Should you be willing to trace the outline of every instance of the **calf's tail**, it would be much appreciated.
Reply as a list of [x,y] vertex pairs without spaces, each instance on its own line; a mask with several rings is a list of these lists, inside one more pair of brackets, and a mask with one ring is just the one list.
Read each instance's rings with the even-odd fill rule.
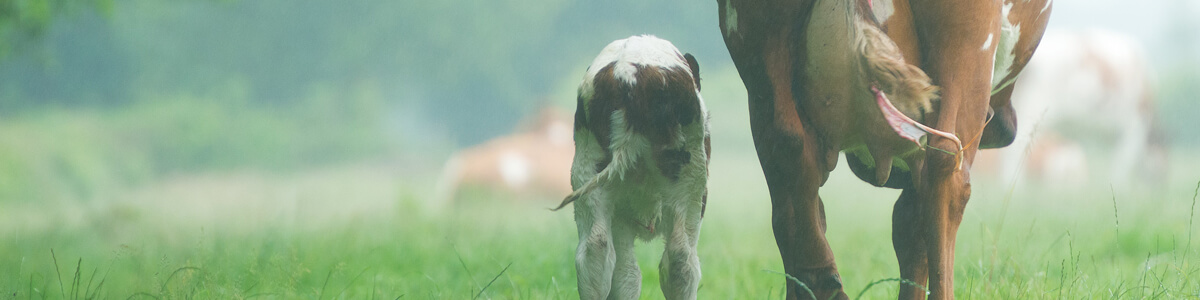
[[610,148],[612,159],[603,169],[577,189],[570,194],[556,207],[550,210],[556,211],[590,193],[600,186],[608,185],[615,180],[624,180],[625,173],[634,168],[640,155],[639,148],[635,143],[634,134],[627,129],[624,113],[614,113],[612,117],[612,128],[621,130],[614,130]]

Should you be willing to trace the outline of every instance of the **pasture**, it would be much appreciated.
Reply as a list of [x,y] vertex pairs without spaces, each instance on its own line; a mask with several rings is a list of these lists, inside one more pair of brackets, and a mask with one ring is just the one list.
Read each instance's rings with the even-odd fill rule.
[[[431,217],[422,213],[419,176],[384,171],[376,167],[356,166],[281,178],[253,174],[183,178],[143,191],[127,202],[88,207],[63,205],[51,210],[6,209],[0,269],[7,270],[0,283],[5,298],[166,298],[469,299],[570,299],[576,297],[573,263],[575,236],[570,210],[554,213],[536,205],[495,202],[456,208],[453,212]],[[1180,182],[1153,194],[1093,188],[1073,193],[1018,188],[1011,195],[999,186],[978,183],[959,237],[956,270],[957,293],[961,298],[1032,299],[1175,299],[1196,297],[1200,286],[1200,241],[1192,241],[1196,224],[1191,225],[1192,187]],[[699,249],[704,269],[701,294],[706,299],[780,299],[782,291],[781,267],[770,230],[768,201],[753,159],[714,161],[713,186]],[[853,297],[873,282],[898,277],[890,242],[890,207],[896,191],[871,188],[842,171],[827,183],[839,192],[825,195],[831,239],[848,293]],[[656,267],[662,244],[639,243],[638,256],[644,273],[643,298],[662,298],[657,288]],[[884,281],[865,291],[865,299],[892,298],[898,283]],[[222,199],[214,203],[201,203],[205,198]],[[154,199],[168,199],[150,206]]]
[[[573,111],[581,75],[603,45],[618,38],[647,33],[665,38],[700,60],[704,99],[712,116],[712,149],[708,203],[698,247],[703,272],[699,299],[783,299],[786,279],[771,229],[770,200],[751,138],[746,92],[721,37],[716,4],[684,5],[667,1],[298,1],[59,1],[19,0],[0,3],[0,299],[577,299],[574,257],[577,235],[571,207],[549,212],[562,198],[507,194],[481,189],[462,190],[453,204],[438,201],[435,190],[444,164],[454,151],[509,132],[519,120],[543,105]],[[1200,6],[1184,1],[1109,2],[1055,0],[1052,26],[1068,29],[1109,28],[1138,36],[1152,59],[1157,112],[1170,145],[1166,174],[1146,180],[1114,184],[1099,170],[1081,185],[1026,179],[1005,185],[994,172],[974,175],[972,196],[957,236],[954,288],[958,299],[1200,299],[1200,121],[1198,39],[1177,38],[1200,29],[1194,17]],[[873,187],[852,176],[841,157],[841,164],[821,190],[828,219],[828,235],[847,295],[867,299],[894,299],[900,282],[891,240],[891,210],[900,191]],[[643,276],[642,299],[661,299],[657,272],[663,241],[639,242],[637,253]],[[1107,170],[1103,143],[1083,143],[1101,154],[1088,153],[1089,169]]]
[[[462,194],[457,205],[439,208],[430,200],[444,154],[403,151],[399,154],[285,171],[223,170],[175,174],[109,193],[97,199],[5,204],[0,216],[0,294],[6,298],[91,299],[95,298],[454,299],[575,299],[574,256],[576,236],[570,207],[556,213],[546,210],[560,200],[471,191]],[[1046,183],[1020,181],[1010,187],[978,174],[957,243],[956,294],[962,299],[1175,299],[1200,297],[1200,224],[1194,223],[1199,158],[1182,148],[1173,153],[1169,181],[1149,184],[1115,185],[1096,183],[1065,190]],[[783,293],[782,268],[770,228],[770,203],[749,136],[745,107],[737,90],[714,85],[705,96],[713,112],[714,141],[708,206],[699,247],[703,271],[701,299],[780,299]],[[855,178],[841,165],[823,189],[831,241],[848,295],[874,300],[895,297],[898,273],[890,236],[891,207],[899,191],[873,187]],[[663,244],[639,242],[637,251],[643,274],[642,298],[658,299],[657,263]],[[735,75],[727,70],[710,73],[711,82],[730,81]]]

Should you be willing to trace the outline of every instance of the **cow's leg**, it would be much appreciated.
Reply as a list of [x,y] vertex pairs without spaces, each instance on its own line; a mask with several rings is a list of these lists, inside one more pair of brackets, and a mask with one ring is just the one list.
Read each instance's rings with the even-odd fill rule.
[[615,249],[615,266],[613,272],[611,291],[607,299],[637,299],[640,293],[641,281],[641,273],[637,263],[636,256],[634,250],[634,243],[636,238],[633,226],[625,222],[618,224],[613,224],[613,245]]
[[[772,223],[774,235],[783,260],[786,273],[802,282],[820,299],[828,299],[835,294],[844,297],[832,251],[825,237],[825,218],[818,190],[828,172],[818,161],[817,154],[819,147],[812,136],[796,136],[773,130],[755,131],[756,146],[772,202]],[[789,299],[808,299],[808,293],[791,279],[786,279]]]
[[[787,274],[803,283],[819,299],[846,298],[836,266],[833,253],[825,237],[825,218],[818,190],[835,164],[837,152],[822,144],[810,126],[797,108],[802,96],[794,93],[792,76],[796,70],[804,69],[793,62],[790,34],[785,32],[777,35],[769,35],[764,46],[763,65],[768,85],[749,85],[763,81],[747,80],[752,131],[756,150],[768,187],[772,205],[772,223],[773,231]],[[785,279],[788,299],[808,299],[810,294],[792,279]]]
[[[779,136],[758,143],[760,162],[764,171],[772,201],[772,224],[776,242],[782,256],[786,273],[804,283],[818,299],[827,299],[836,294],[840,299],[845,297],[832,251],[825,237],[825,217],[818,189],[828,172],[820,169],[815,158],[815,143],[804,143],[813,139]],[[787,283],[788,299],[808,299],[808,292],[788,278]]]
[[[913,249],[915,254],[924,251],[927,268],[929,299],[953,299],[954,253],[956,236],[965,206],[970,195],[969,173],[964,169],[950,171],[955,165],[953,160],[926,162],[929,171],[924,175],[927,182],[918,183],[916,188],[912,189],[915,193],[914,205],[918,215],[909,226],[914,226],[924,243],[924,249]],[[913,265],[921,265],[920,258],[910,260]],[[919,272],[914,272],[910,275],[919,275]]]
[[[934,127],[957,134],[966,147],[959,156],[927,150],[919,181],[914,183],[917,217],[914,223],[925,240],[930,295],[929,299],[953,299],[954,251],[956,235],[970,191],[968,170],[984,125],[990,96],[995,44],[987,41],[999,36],[1000,1],[916,0],[910,0],[923,58],[923,67],[935,83],[942,87],[942,98]],[[934,138],[929,142],[932,146],[944,149],[956,149],[949,140]]]
[[663,222],[660,226],[665,239],[664,253],[659,265],[661,289],[666,299],[695,299],[701,276],[701,268],[696,248],[698,242],[701,219],[703,184],[698,189],[692,186],[680,184],[672,188],[681,189],[686,187],[687,191],[682,191],[674,195],[685,195],[664,205],[662,218]]
[[[893,212],[892,233],[893,245],[899,264],[901,277],[921,286],[925,286],[928,278],[927,244],[924,238],[925,226],[920,222],[925,221],[919,216],[922,212],[919,208],[915,190],[910,188],[904,190],[897,201]],[[906,283],[901,283],[899,299],[922,299],[926,296],[924,290]]]
[[[901,277],[921,286],[927,286],[930,271],[927,242],[925,236],[930,225],[922,222],[929,222],[921,215],[928,209],[922,209],[915,187],[905,188],[894,206],[893,215],[893,244],[900,267]],[[987,125],[979,143],[984,147],[990,142],[996,147],[1006,146],[1013,143],[1016,132],[1016,121],[1015,114],[1009,100],[1014,84],[991,96],[990,101],[995,111],[992,119]],[[925,299],[925,289],[905,283],[900,286],[899,299]],[[1014,173],[1007,167],[1002,167],[1004,177]],[[1008,152],[1019,152],[1011,149],[1003,149]],[[1019,159],[1010,163],[1016,164],[1020,163]],[[1020,152],[1024,152],[1024,146],[1020,146]],[[1009,163],[1006,156],[1005,165]]]
[[598,191],[591,194],[586,198],[575,202],[575,216],[579,237],[576,256],[576,264],[578,288],[581,299],[606,299],[610,292],[616,258],[616,252],[613,244],[612,227],[612,205],[607,198],[602,196],[603,191]]
[[1112,162],[1110,182],[1114,182],[1119,185],[1128,183],[1131,175],[1133,175],[1139,160],[1144,157],[1149,140],[1150,130],[1149,122],[1143,116],[1141,112],[1137,112],[1134,116],[1124,120],[1122,131],[1115,147],[1115,151]]

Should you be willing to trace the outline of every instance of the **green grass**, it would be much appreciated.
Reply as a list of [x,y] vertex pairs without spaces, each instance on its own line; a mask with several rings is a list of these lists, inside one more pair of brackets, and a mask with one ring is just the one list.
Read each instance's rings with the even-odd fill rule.
[[[466,204],[438,211],[429,201],[443,155],[424,144],[421,149],[400,149],[398,157],[365,161],[356,149],[389,149],[370,128],[338,135],[344,129],[370,125],[344,121],[363,113],[346,110],[343,117],[326,116],[330,103],[318,100],[276,117],[273,110],[244,111],[198,102],[154,102],[125,111],[31,116],[0,123],[0,233],[0,298],[25,299],[248,299],[577,299],[573,259],[576,237],[571,211],[548,212],[557,201],[483,192],[462,193]],[[1200,299],[1200,222],[1195,221],[1199,159],[1192,149],[1180,148],[1173,156],[1169,181],[1146,185],[1112,186],[1101,182],[1075,189],[1024,181],[1012,186],[998,184],[979,173],[956,241],[955,294],[961,299]],[[782,299],[785,280],[770,226],[770,204],[749,134],[744,92],[731,69],[708,73],[705,98],[713,115],[714,148],[709,203],[698,248],[704,272],[699,294],[705,299]],[[822,189],[828,220],[828,234],[847,293],[865,299],[893,299],[898,289],[898,268],[891,244],[891,210],[899,191],[872,187],[851,176],[843,165]],[[637,254],[643,274],[642,298],[659,299],[657,265],[663,242],[638,242]],[[310,163],[313,156],[335,157],[323,163]],[[281,157],[269,149],[294,149]]]
[[[573,256],[576,238],[570,212],[545,211],[554,199],[532,203],[502,196],[441,212],[431,212],[425,200],[429,177],[365,164],[285,176],[268,173],[224,173],[180,178],[132,195],[128,200],[82,207],[62,206],[5,210],[0,257],[0,295],[15,298],[176,298],[461,299],[480,298],[567,299],[576,298]],[[1109,192],[1107,188],[1068,192],[1018,187],[1009,197],[1005,190],[982,181],[977,184],[958,237],[955,292],[962,299],[1062,299],[1195,298],[1200,292],[1200,241],[1189,241],[1196,230],[1190,211],[1195,184],[1173,184],[1152,192]],[[753,157],[737,157],[714,163],[710,203],[699,247],[704,273],[700,294],[707,299],[779,299],[783,292],[782,269],[770,230],[768,199]],[[853,297],[874,281],[899,277],[890,242],[890,210],[896,191],[872,188],[840,171],[823,189],[829,221],[829,234],[848,293]],[[657,261],[662,249],[661,241],[639,243],[637,253],[643,274],[643,298],[662,298],[657,285]],[[884,280],[865,292],[865,299],[893,298],[898,282]],[[212,201],[204,196],[216,187],[228,201]],[[45,222],[21,221],[43,218]]]

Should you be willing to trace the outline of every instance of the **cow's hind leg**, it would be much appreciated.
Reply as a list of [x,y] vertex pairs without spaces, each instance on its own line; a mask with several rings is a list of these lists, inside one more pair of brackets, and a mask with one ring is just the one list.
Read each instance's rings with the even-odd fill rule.
[[[918,180],[912,189],[916,200],[917,220],[907,226],[914,226],[924,240],[930,292],[929,299],[953,299],[954,255],[956,236],[964,208],[970,195],[969,170],[985,123],[992,87],[992,72],[996,43],[986,42],[990,37],[1000,36],[1001,3],[992,1],[910,0],[922,53],[935,54],[924,57],[923,68],[937,85],[941,86],[942,99],[932,127],[957,134],[966,148],[957,156],[934,151],[927,151]],[[955,149],[953,143],[944,139],[929,139],[930,146],[945,149]]]
[[580,299],[606,299],[610,293],[616,257],[612,231],[612,204],[600,195],[605,192],[600,191],[590,194],[587,198],[575,202],[575,215],[579,236],[579,243],[577,247],[576,260],[577,281]]
[[818,189],[828,177],[830,171],[836,164],[838,152],[824,144],[817,134],[819,123],[808,121],[806,115],[796,109],[808,95],[796,95],[797,88],[791,76],[804,69],[803,63],[794,60],[793,35],[784,29],[783,33],[766,38],[763,45],[761,73],[752,72],[758,62],[750,61],[751,65],[739,65],[742,76],[762,76],[761,80],[746,80],[749,97],[750,122],[756,150],[768,187],[772,206],[772,224],[774,236],[784,264],[784,271],[808,288],[803,288],[793,280],[785,277],[788,299],[811,299],[808,289],[820,300],[832,298],[846,299],[831,249],[825,237],[825,217]]
[[[772,139],[770,147],[759,146],[760,162],[765,173],[772,202],[772,223],[774,235],[784,263],[785,272],[806,285],[801,286],[791,279],[786,279],[789,299],[810,299],[809,290],[818,299],[845,298],[832,251],[825,237],[826,225],[824,210],[818,190],[828,172],[817,164],[817,145],[807,138],[810,143],[799,144],[804,138],[790,141],[786,138]],[[771,149],[771,155],[764,155],[763,149]]]
[[921,211],[917,204],[916,193],[914,189],[908,188],[903,191],[896,203],[893,211],[892,238],[894,248],[899,264],[901,277],[912,282],[906,283],[901,283],[900,288],[899,299],[924,299],[925,295],[923,287],[927,284],[928,274],[927,245],[924,236],[924,220],[920,216]]
[[634,250],[634,246],[636,237],[632,226],[626,222],[613,224],[613,245],[615,249],[615,264],[612,279],[611,292],[607,298],[610,299],[637,299],[640,294],[641,281],[642,277]]
[[658,230],[663,230],[665,242],[664,253],[659,265],[660,277],[660,285],[666,299],[695,299],[701,277],[701,268],[696,248],[698,241],[701,222],[702,199],[703,186],[699,189],[685,194],[685,198],[669,203],[663,208],[662,224]]

